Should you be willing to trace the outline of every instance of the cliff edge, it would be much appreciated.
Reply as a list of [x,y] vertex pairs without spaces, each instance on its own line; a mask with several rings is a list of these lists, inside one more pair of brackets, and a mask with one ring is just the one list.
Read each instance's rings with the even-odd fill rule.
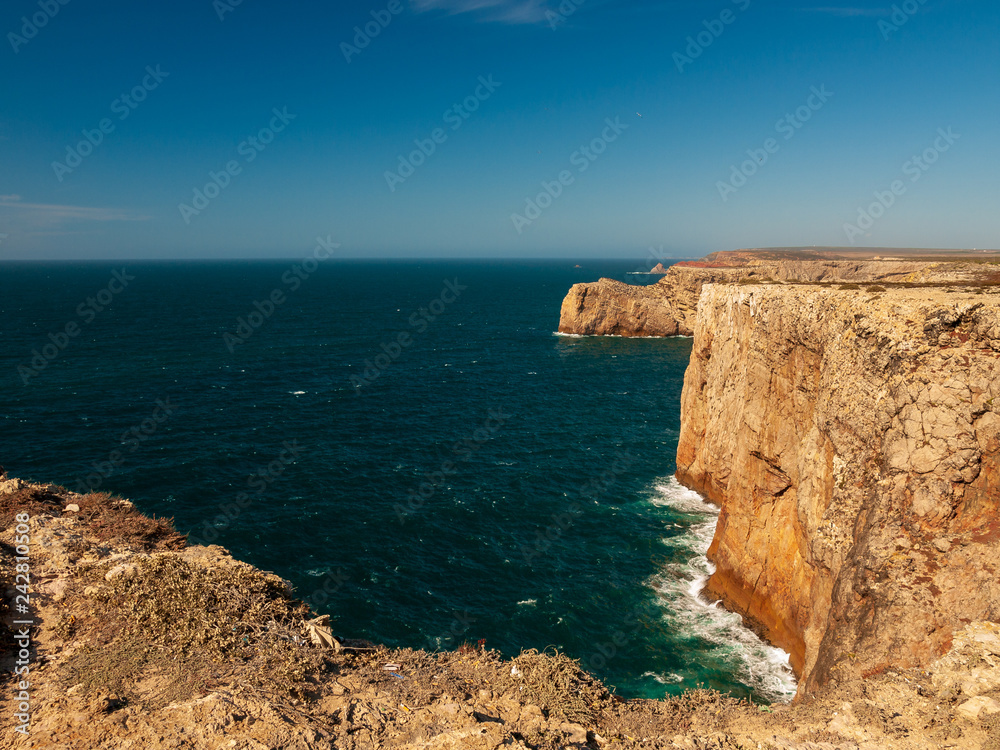
[[558,328],[560,333],[581,335],[656,336],[693,335],[699,298],[703,286],[714,283],[737,283],[779,281],[801,283],[886,283],[941,284],[973,283],[985,277],[984,266],[971,261],[885,260],[867,259],[845,260],[800,260],[793,257],[776,261],[768,254],[734,252],[715,254],[702,261],[683,261],[670,266],[658,282],[647,286],[635,286],[605,278],[598,281],[573,285],[562,303]]
[[789,651],[800,680],[799,698],[833,682],[878,675],[891,668],[926,666],[949,649],[957,632],[974,620],[1000,621],[1000,354],[1000,299],[993,289],[924,288],[871,291],[778,283],[751,285],[705,285],[698,304],[692,355],[685,377],[677,464],[679,480],[721,506],[720,521],[708,556],[717,565],[707,589],[769,639]]

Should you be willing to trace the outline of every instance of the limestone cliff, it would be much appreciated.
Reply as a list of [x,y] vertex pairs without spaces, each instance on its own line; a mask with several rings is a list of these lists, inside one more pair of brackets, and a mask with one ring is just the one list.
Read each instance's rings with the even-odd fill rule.
[[925,666],[949,648],[954,633],[973,620],[1000,621],[1000,401],[1000,296],[947,289],[895,289],[879,293],[814,286],[706,284],[698,303],[692,357],[684,381],[677,478],[722,506],[719,523],[709,555],[717,567],[707,589],[772,641],[789,651],[800,678],[800,697],[835,679],[879,674],[889,667]]
[[758,270],[743,268],[697,268],[675,265],[667,269],[667,273],[658,283],[647,286],[633,286],[602,277],[598,282],[575,284],[562,302],[559,331],[563,333],[585,335],[655,336],[692,335],[694,318],[701,289],[704,284],[720,281],[734,281],[749,276],[758,275]]
[[660,336],[674,335],[681,332],[668,290],[659,284],[642,287],[629,285],[602,277],[598,282],[574,285],[562,303],[559,332],[582,335]]
[[718,259],[677,263],[666,269],[666,274],[658,283],[647,286],[635,286],[604,278],[597,282],[576,284],[572,287],[562,303],[558,330],[563,333],[583,335],[656,336],[693,335],[694,317],[702,287],[709,283],[780,280],[788,282],[909,283],[954,283],[982,279],[984,268],[972,262],[930,262],[926,260],[889,261],[879,260],[777,260],[748,253],[719,254]]

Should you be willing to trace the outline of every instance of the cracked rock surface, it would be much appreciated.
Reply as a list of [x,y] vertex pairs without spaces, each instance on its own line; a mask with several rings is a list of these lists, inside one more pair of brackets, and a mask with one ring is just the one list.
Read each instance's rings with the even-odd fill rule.
[[877,293],[806,286],[717,284],[705,286],[700,299],[691,359],[685,378],[677,478],[721,506],[720,520],[709,555],[717,567],[707,589],[769,639],[791,653],[802,697],[831,682],[879,674],[890,668],[921,668],[948,651],[957,633],[974,620],[1000,621],[1000,471],[1000,298],[940,288],[894,289]]

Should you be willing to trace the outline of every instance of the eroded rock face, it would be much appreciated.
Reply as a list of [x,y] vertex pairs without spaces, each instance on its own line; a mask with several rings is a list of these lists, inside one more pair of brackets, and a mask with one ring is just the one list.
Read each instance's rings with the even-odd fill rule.
[[574,285],[564,299],[561,309],[559,331],[565,333],[584,335],[664,336],[675,335],[679,332],[678,322],[667,289],[658,284],[644,287],[629,285],[602,277],[598,282]]
[[949,293],[930,289],[897,289],[879,294],[824,288],[775,285],[746,286],[717,284],[704,287],[698,308],[692,356],[684,383],[677,478],[723,507],[709,556],[718,567],[707,589],[773,642],[788,650],[800,679],[800,696],[836,679],[878,673],[889,667],[924,666],[948,650],[954,632],[973,620],[1000,621],[1000,419],[1000,381],[1000,299],[992,294]]
[[968,263],[931,263],[924,261],[767,260],[748,256],[714,261],[681,262],[664,269],[665,275],[658,283],[648,286],[635,286],[604,278],[595,283],[574,284],[563,301],[558,331],[565,333],[584,335],[658,336],[692,335],[699,297],[704,284],[768,280],[828,283],[927,282],[960,282],[982,277],[983,270],[976,265]]
[[704,284],[720,281],[733,281],[758,273],[754,270],[741,268],[697,268],[672,266],[658,283],[647,286],[633,286],[602,277],[598,282],[577,284],[572,287],[562,303],[559,327],[561,333],[584,335],[654,336],[692,335],[699,296]]

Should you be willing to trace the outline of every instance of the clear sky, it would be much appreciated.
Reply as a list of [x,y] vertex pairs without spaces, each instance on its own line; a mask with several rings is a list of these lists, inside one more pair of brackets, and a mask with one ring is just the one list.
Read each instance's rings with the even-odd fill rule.
[[0,18],[0,259],[302,257],[322,236],[339,243],[343,257],[642,257],[650,247],[671,258],[744,247],[820,245],[1000,247],[1000,5],[994,0],[563,0],[384,0],[320,3],[256,0],[180,0],[160,3],[90,0],[5,0]]

